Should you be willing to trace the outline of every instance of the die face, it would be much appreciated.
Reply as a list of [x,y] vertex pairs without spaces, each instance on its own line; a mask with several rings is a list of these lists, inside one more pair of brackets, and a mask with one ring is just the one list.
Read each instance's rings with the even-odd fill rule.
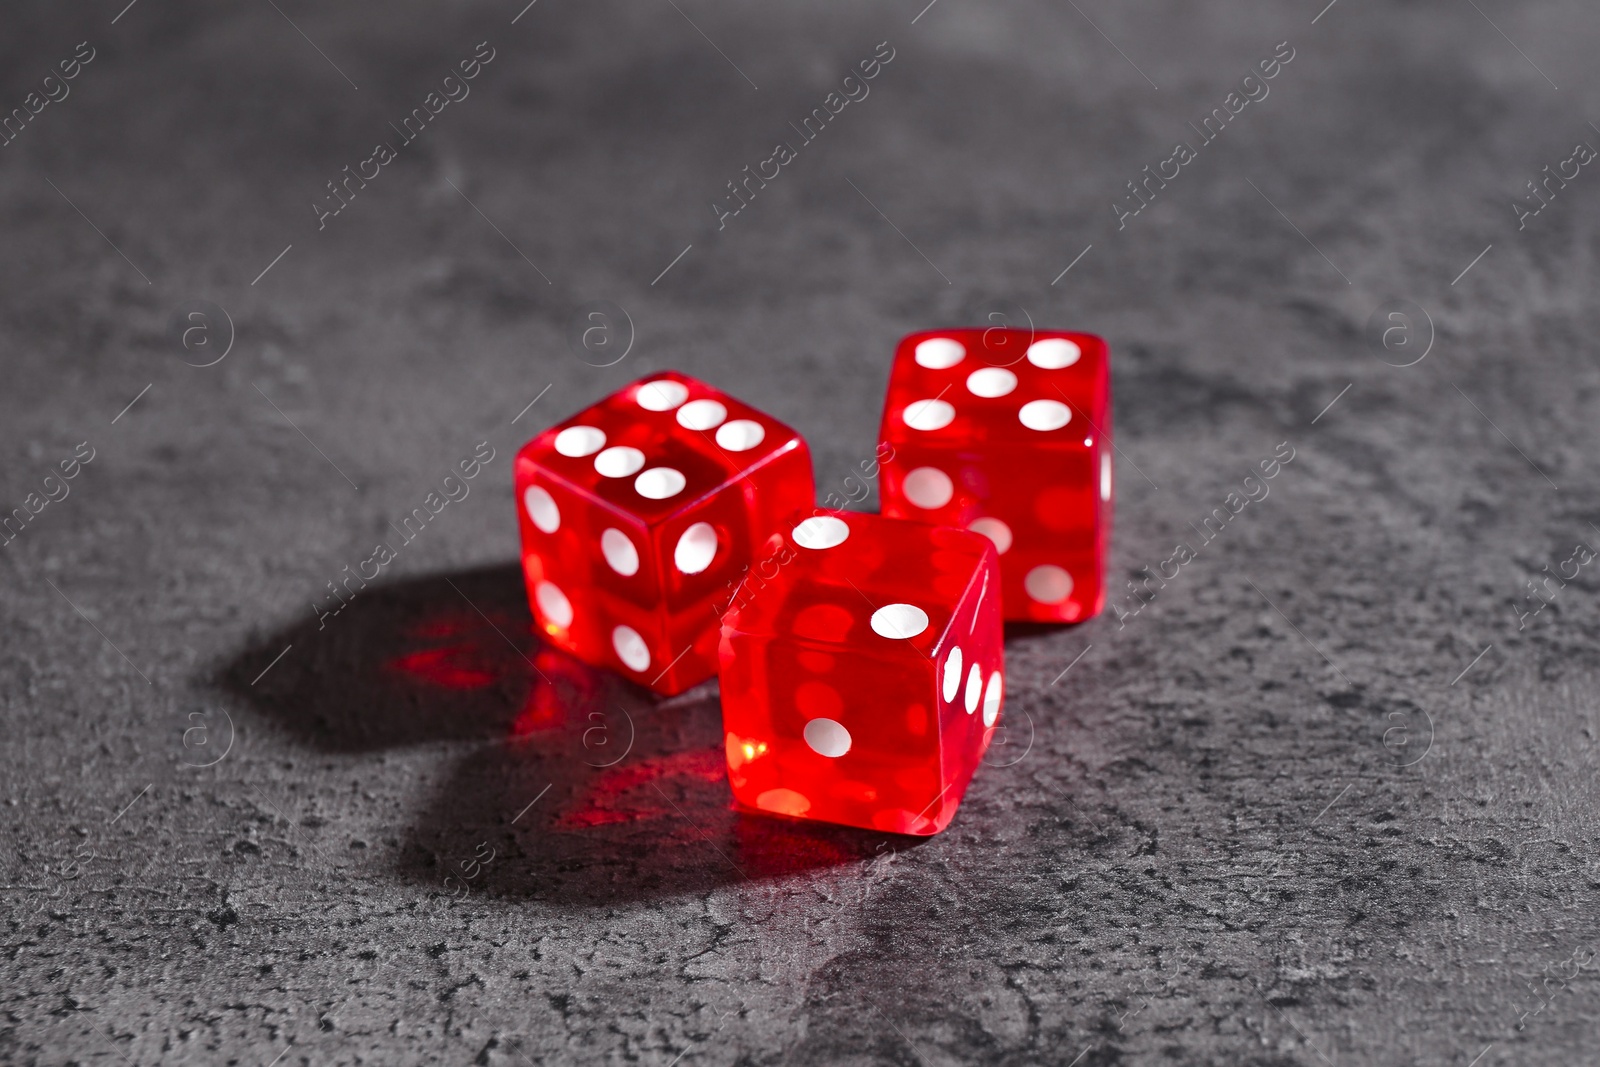
[[[1103,484],[1109,493],[1109,455],[1010,456],[1002,452],[980,453],[921,445],[896,446],[893,459],[882,464],[881,496],[884,515],[943,523],[989,536],[999,553],[1006,619],[1075,623],[1092,617],[1104,607],[1103,567],[1109,540],[1110,500],[1099,495]],[[948,498],[928,498],[925,485],[935,479],[949,478]]]
[[996,556],[984,538],[966,532],[845,512],[818,512],[772,543],[722,622],[721,679],[726,749],[734,801],[747,810],[911,834],[933,834],[948,825],[993,733],[1001,705],[1003,655]]
[[[520,456],[517,461],[517,485],[524,570],[532,611],[540,629],[553,643],[594,664],[606,665],[599,651],[610,645],[613,628],[625,622],[638,629],[638,622],[655,618],[658,604],[647,592],[656,582],[647,526],[627,514],[603,507],[565,483],[550,478],[532,462]],[[616,568],[625,562],[632,567],[626,576]],[[644,625],[646,633],[658,628],[648,620]]]
[[780,422],[683,374],[664,372],[632,384],[535,437],[518,454],[515,471],[524,568],[533,615],[551,641],[589,663],[609,667],[665,695],[679,692],[715,674],[720,606],[750,560],[754,547],[777,530],[779,516],[810,503],[814,496],[809,453],[800,436]]
[[1074,623],[1091,617],[1104,607],[1103,572],[1109,540],[1113,500],[1108,349],[1102,340],[1089,334],[1039,331],[952,330],[912,334],[899,343],[893,367],[880,434],[894,454],[882,464],[881,500],[884,515],[953,525],[986,534],[1000,553],[1005,618]]
[[900,341],[893,360],[883,427],[883,440],[898,441],[919,436],[983,447],[1007,442],[1032,448],[1069,448],[1096,425],[1109,402],[1108,348],[1102,338],[1084,333],[1034,330],[960,329],[913,333]]

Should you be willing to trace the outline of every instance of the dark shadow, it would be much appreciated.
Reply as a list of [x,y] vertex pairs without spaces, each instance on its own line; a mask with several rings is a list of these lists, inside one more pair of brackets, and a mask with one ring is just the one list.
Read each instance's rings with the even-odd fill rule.
[[1025,621],[1008,621],[1003,624],[1003,638],[1008,644],[1014,640],[1056,634],[1083,626],[1087,619],[1079,622],[1069,623]]
[[[538,642],[532,631],[518,567],[506,566],[364,588],[337,613],[317,619],[308,608],[306,621],[258,641],[222,671],[221,686],[291,731],[303,744],[331,752],[369,752],[430,742],[503,739],[517,730],[519,716],[558,715],[566,706],[579,706],[605,685],[605,678]],[[529,684],[545,666],[541,657],[551,660],[549,674],[560,693]],[[326,594],[322,607],[336,607],[338,602]]]
[[[877,850],[904,849],[921,840],[800,821],[741,814],[732,809],[721,745],[720,711],[715,693],[697,689],[659,710],[630,711],[620,704],[592,713],[588,745],[560,746],[536,737],[484,748],[457,766],[455,776],[439,791],[431,816],[418,830],[406,875],[438,889],[446,899],[474,893],[596,906],[649,897],[701,893],[732,882],[775,879],[871,857]],[[633,749],[611,766],[602,765],[621,756],[632,732]]]
[[519,567],[508,565],[366,588],[334,616],[314,617],[260,640],[223,668],[218,683],[252,710],[284,726],[300,743],[325,752],[358,753],[440,742],[483,742],[453,769],[410,827],[395,871],[403,880],[435,889],[436,905],[472,892],[588,905],[703,891],[728,882],[778,878],[914,846],[916,839],[734,812],[726,781],[719,705],[714,682],[666,701],[603,670],[593,669],[541,641],[528,611]]

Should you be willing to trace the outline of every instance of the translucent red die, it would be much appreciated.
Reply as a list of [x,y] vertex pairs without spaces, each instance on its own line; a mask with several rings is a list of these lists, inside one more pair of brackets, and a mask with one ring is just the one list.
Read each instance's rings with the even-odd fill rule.
[[1075,622],[1097,615],[1104,603],[1103,571],[1108,549],[1113,505],[1110,379],[1107,344],[1090,334],[998,329],[918,332],[901,340],[894,358],[880,434],[893,456],[882,464],[881,503],[883,515],[958,526],[987,535],[1000,554],[1005,619]]
[[805,442],[791,427],[683,373],[667,371],[641,379],[532,439],[517,453],[515,475],[524,572],[534,618],[551,642],[591,665],[609,667],[661,694],[676,694],[716,674],[719,618],[755,549],[779,530],[783,517],[814,502],[811,459]]
[[742,809],[916,835],[934,834],[949,824],[997,726],[1003,698],[1003,652],[997,557],[990,541],[967,531],[850,512],[810,510],[770,543],[722,620],[720,683],[729,779],[735,803]]

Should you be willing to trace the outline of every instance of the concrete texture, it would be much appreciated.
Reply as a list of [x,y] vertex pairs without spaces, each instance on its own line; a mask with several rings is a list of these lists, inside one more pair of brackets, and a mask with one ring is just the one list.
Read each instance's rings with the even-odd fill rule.
[[[0,19],[0,105],[10,110],[83,40],[95,56],[0,154],[0,505],[17,508],[84,441],[95,457],[0,552],[0,699],[5,700],[0,1062],[22,1064],[1336,1064],[1568,1064],[1593,1061],[1599,1014],[1596,571],[1573,546],[1595,544],[1597,175],[1568,159],[1596,134],[1600,17],[1578,0],[1072,5],[666,3],[267,4],[96,3],[10,5]],[[663,703],[538,645],[517,582],[509,458],[532,432],[651,368],[676,367],[724,386],[807,433],[826,494],[871,455],[889,351],[904,331],[1022,309],[1038,323],[1101,332],[1115,354],[1119,577],[1197,548],[1175,578],[1088,625],[1010,633],[1008,732],[947,833],[924,842],[734,816],[720,767],[715,685]],[[723,229],[710,206],[883,41],[893,61]],[[323,228],[312,205],[485,40],[493,60]],[[327,584],[354,567],[482,441],[497,458],[339,615]],[[1192,129],[1285,40],[1294,57],[1209,145]],[[625,348],[573,349],[569,324],[596,299],[624,308],[635,337]],[[1295,458],[1207,544],[1195,529],[1284,441]],[[1197,155],[1119,230],[1115,202],[1182,139]],[[1576,175],[1519,231],[1515,199],[1546,165]],[[1390,349],[1371,343],[1368,319],[1404,298],[1426,311],[1391,323]],[[1543,567],[1573,579],[1524,599]]]

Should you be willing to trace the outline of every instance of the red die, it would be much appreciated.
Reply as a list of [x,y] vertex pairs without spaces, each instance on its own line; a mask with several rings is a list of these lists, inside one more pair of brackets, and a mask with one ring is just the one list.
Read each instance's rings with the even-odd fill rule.
[[882,514],[953,525],[987,535],[1000,553],[1005,618],[1065,622],[1083,621],[1099,612],[1104,603],[1103,571],[1109,540],[1112,506],[1111,403],[1107,345],[1097,336],[1073,333],[965,329],[912,334],[900,341],[892,370],[879,437],[892,448],[892,458],[883,463]]
[[811,462],[806,442],[791,428],[690,377],[668,370],[630,385],[528,442],[517,455],[515,474],[525,575],[534,617],[553,643],[593,665],[610,667],[664,695],[679,693],[717,671],[718,622],[729,584],[738,582],[757,548],[780,528],[782,517],[815,501]]
[[736,804],[745,809],[918,835],[936,834],[950,822],[993,732],[1001,709],[1003,656],[998,563],[991,543],[970,532],[856,513],[812,510],[813,514],[772,540],[723,619],[720,680],[730,784]]

